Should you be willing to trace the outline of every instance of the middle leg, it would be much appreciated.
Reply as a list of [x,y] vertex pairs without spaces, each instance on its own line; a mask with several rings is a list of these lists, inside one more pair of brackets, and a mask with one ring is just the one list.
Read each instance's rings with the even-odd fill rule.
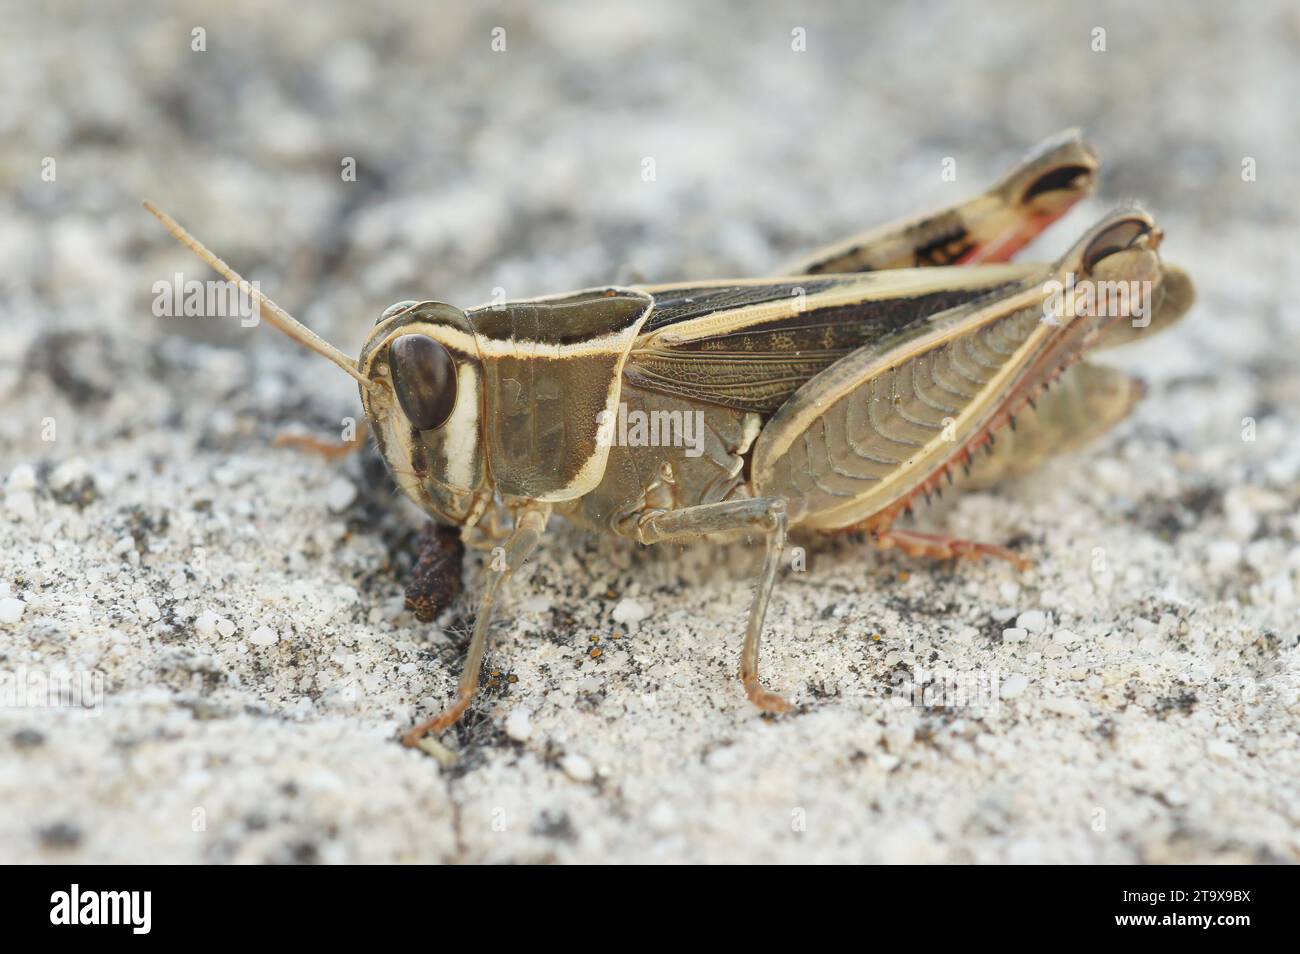
[[766,545],[764,564],[750,612],[741,659],[740,676],[748,697],[760,710],[776,713],[788,712],[794,707],[781,696],[762,687],[759,678],[759,653],[762,628],[785,544],[788,523],[786,503],[782,498],[768,497],[700,505],[677,510],[652,512],[642,517],[636,526],[635,537],[644,544],[687,540],[710,534],[749,530],[764,532]]

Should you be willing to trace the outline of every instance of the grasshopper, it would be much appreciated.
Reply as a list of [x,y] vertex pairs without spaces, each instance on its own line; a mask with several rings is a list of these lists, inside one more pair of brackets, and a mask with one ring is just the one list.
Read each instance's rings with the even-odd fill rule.
[[[937,493],[962,469],[974,485],[1033,468],[1048,455],[1095,438],[1125,418],[1142,392],[1135,378],[1079,360],[1090,348],[1120,344],[1170,325],[1184,314],[1194,298],[1189,277],[1156,254],[1163,234],[1146,211],[1130,206],[1106,214],[1054,263],[1012,263],[1015,254],[1095,187],[1100,159],[1075,132],[1042,143],[984,194],[928,215],[888,224],[789,264],[776,278],[597,288],[464,310],[439,301],[400,301],[382,313],[355,362],[292,318],[151,203],[145,205],[175,237],[260,305],[264,318],[356,379],[371,429],[395,483],[435,521],[500,544],[483,590],[456,696],[444,711],[404,734],[406,745],[426,745],[465,714],[477,688],[493,612],[504,584],[539,546],[552,516],[645,545],[748,533],[765,540],[764,558],[741,652],[740,678],[750,701],[767,713],[788,712],[793,706],[759,681],[760,636],[790,529],[867,532],[878,547],[939,558],[994,556],[1025,567],[1028,561],[1008,548],[895,526],[917,498]],[[629,420],[700,424],[690,440],[648,440],[654,429],[622,427]]]

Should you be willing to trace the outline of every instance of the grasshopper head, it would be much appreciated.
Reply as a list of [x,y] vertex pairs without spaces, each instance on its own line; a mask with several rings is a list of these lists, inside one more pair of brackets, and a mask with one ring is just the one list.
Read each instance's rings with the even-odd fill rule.
[[357,365],[367,384],[361,394],[380,447],[399,486],[426,511],[454,525],[473,525],[497,494],[548,502],[571,500],[591,490],[602,478],[610,447],[601,440],[602,422],[617,412],[624,360],[653,303],[649,295],[637,290],[606,287],[546,298],[486,305],[466,312],[440,302],[401,302],[389,308],[376,325]]
[[384,457],[399,486],[426,511],[452,525],[474,525],[491,502],[492,492],[487,486],[480,436],[482,378],[475,336],[464,312],[439,302],[403,302],[388,309],[380,319],[356,362],[308,329],[245,280],[157,206],[147,201],[144,206],[157,217],[173,236],[257,303],[262,317],[307,348],[328,359],[359,382],[362,399]]
[[482,411],[482,372],[474,334],[465,313],[445,303],[407,301],[390,306],[379,319],[358,360],[358,369],[368,382],[360,393],[380,449],[399,487],[432,515],[451,525],[472,525],[481,517],[492,497],[485,473],[480,427]]

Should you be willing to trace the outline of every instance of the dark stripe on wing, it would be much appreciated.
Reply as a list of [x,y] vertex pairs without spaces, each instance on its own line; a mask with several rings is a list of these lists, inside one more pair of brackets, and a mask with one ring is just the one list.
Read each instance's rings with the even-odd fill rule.
[[[749,327],[707,338],[634,350],[624,370],[625,380],[639,387],[769,416],[809,379],[853,351],[903,330],[938,313],[1005,290],[1008,284],[972,289],[949,289],[917,296],[877,299],[859,303],[811,309],[796,316],[757,323]],[[657,297],[654,311],[642,329],[656,328],[661,303]],[[754,304],[786,296],[770,295],[744,304]],[[683,304],[669,300],[678,315]],[[774,286],[761,286],[768,293]]]

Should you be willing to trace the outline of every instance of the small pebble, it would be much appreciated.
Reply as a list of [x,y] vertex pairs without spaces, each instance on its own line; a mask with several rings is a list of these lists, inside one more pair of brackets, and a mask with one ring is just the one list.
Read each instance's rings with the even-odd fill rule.
[[265,626],[261,626],[254,631],[249,638],[249,642],[257,646],[266,647],[271,646],[278,642],[279,638],[278,634],[273,630]]
[[1217,573],[1222,573],[1234,569],[1239,563],[1242,557],[1242,547],[1236,542],[1229,540],[1216,540],[1209,545],[1206,550],[1206,564],[1209,569]]
[[520,607],[521,612],[532,613],[546,613],[551,610],[553,603],[550,597],[543,594],[537,594],[521,602]]
[[1018,673],[1007,678],[1002,682],[1000,692],[1000,697],[1009,699],[1014,698],[1022,694],[1029,685],[1029,681],[1027,677]]
[[1024,641],[1028,634],[1025,629],[1016,627],[1006,628],[1002,632],[1004,642],[1017,643]]
[[1133,625],[1134,633],[1141,639],[1143,639],[1157,636],[1159,631],[1157,624],[1142,617],[1134,618]]
[[29,491],[9,491],[4,498],[4,505],[6,510],[22,521],[30,523],[35,522],[37,518],[37,513],[34,495]]
[[9,492],[25,492],[33,490],[37,484],[35,468],[27,464],[19,464],[13,468],[7,480],[6,487]]
[[355,485],[349,480],[340,477],[333,480],[324,488],[323,499],[330,512],[341,513],[347,510],[357,498],[357,490]]
[[0,599],[0,624],[14,624],[20,620],[26,608],[26,603],[22,600],[10,597]]
[[1068,716],[1083,716],[1087,714],[1087,709],[1081,702],[1074,698],[1066,697],[1047,696],[1043,700],[1043,707],[1049,711]]
[[1212,739],[1206,743],[1206,751],[1210,758],[1220,762],[1234,762],[1237,758],[1237,749],[1232,743],[1219,739]]
[[218,628],[221,618],[216,614],[210,611],[204,611],[195,619],[195,627],[199,634],[207,638],[212,638],[217,634]]
[[594,769],[590,762],[582,756],[574,754],[563,756],[560,762],[561,769],[572,779],[579,782],[590,782],[594,776]]
[[1029,632],[1038,633],[1043,631],[1046,627],[1048,619],[1045,613],[1040,610],[1030,610],[1020,614],[1017,618],[1016,622],[1016,626]]
[[711,751],[706,760],[706,764],[713,769],[723,771],[732,769],[739,763],[739,756],[734,746],[723,746]]
[[50,487],[55,490],[61,490],[80,482],[91,476],[89,465],[83,458],[75,457],[61,464],[50,474],[49,481]]
[[647,610],[636,600],[625,596],[616,605],[612,613],[612,617],[615,622],[622,624],[636,623],[645,619],[648,614]]
[[161,618],[161,612],[158,606],[154,600],[150,598],[143,598],[136,601],[137,610],[142,618],[149,621],[155,621]]
[[511,711],[505,720],[505,731],[510,738],[520,742],[525,742],[532,736],[533,728],[530,711],[522,708]]
[[661,833],[668,832],[676,828],[679,823],[679,818],[677,813],[667,801],[658,801],[647,815],[647,821],[652,828]]

